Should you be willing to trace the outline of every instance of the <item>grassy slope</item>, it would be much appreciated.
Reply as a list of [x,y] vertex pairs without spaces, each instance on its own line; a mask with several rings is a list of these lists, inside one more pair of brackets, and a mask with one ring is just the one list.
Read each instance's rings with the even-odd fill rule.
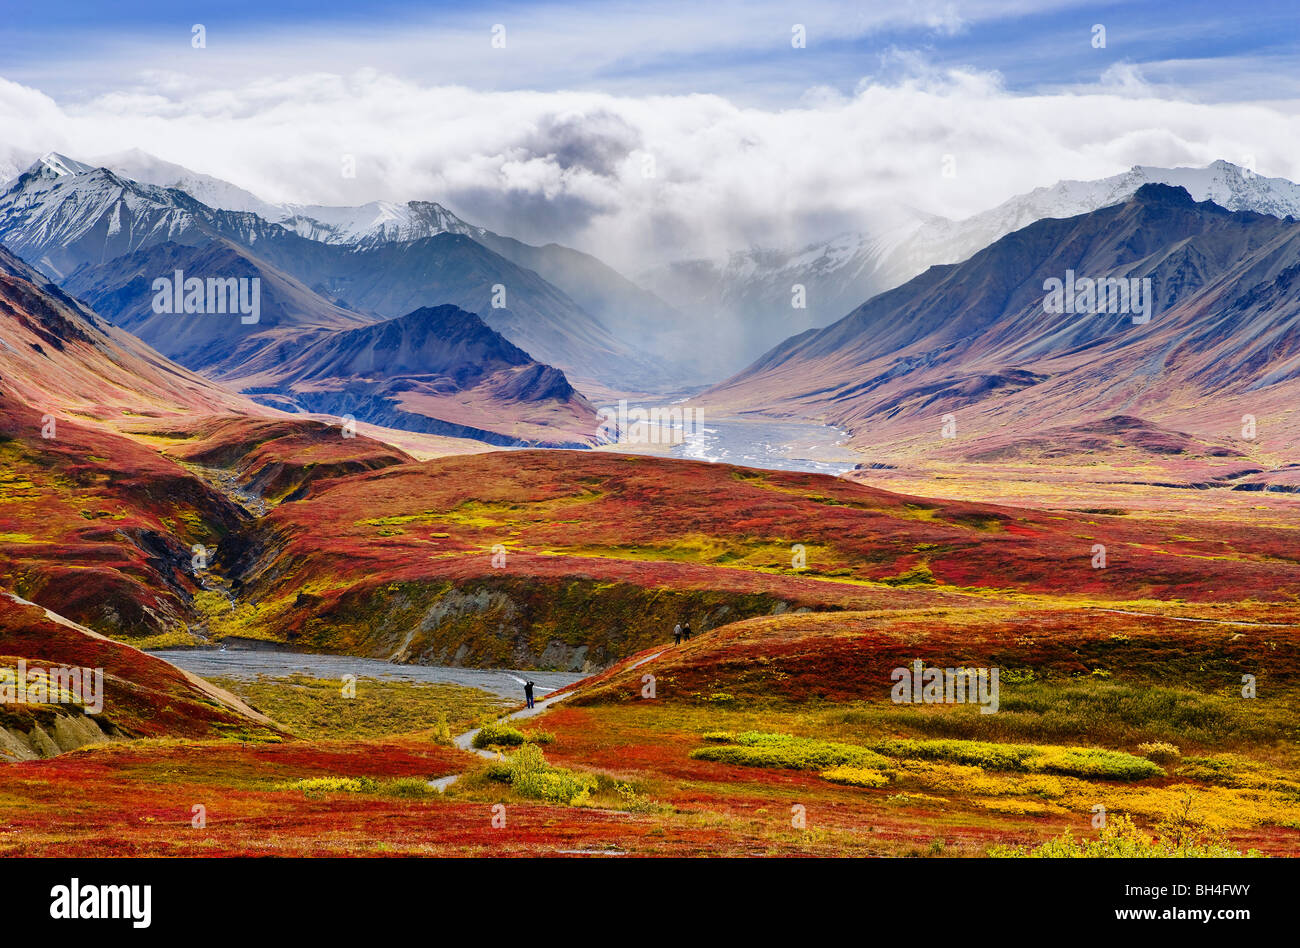
[[[256,635],[318,649],[466,664],[604,664],[663,640],[673,623],[688,616],[698,630],[742,618],[798,609],[839,610],[932,605],[954,608],[1048,596],[1063,588],[1081,599],[1288,600],[1297,592],[1292,529],[1281,525],[1242,525],[1226,519],[1191,528],[1173,515],[1135,520],[1095,513],[1037,511],[902,496],[833,478],[671,460],[562,452],[502,452],[397,466],[314,485],[303,498],[274,509],[225,559],[246,596],[239,610],[217,618],[218,633]],[[805,547],[807,568],[795,570],[790,556],[795,543]],[[1091,567],[1095,543],[1107,546],[1107,568]],[[499,544],[507,551],[503,565],[494,567],[492,549]]]
[[[145,653],[106,638],[35,605],[8,594],[0,595],[0,665],[13,668],[21,658],[31,667],[44,669],[63,667],[104,670],[103,712],[93,716],[96,727],[107,736],[126,738],[186,737],[203,738],[230,736],[258,739],[279,739],[270,721],[234,696]],[[69,725],[60,718],[83,718],[81,709],[67,705],[45,704],[0,704],[0,725],[18,735],[28,735],[37,727],[51,735]],[[74,721],[71,731],[84,730]]]
[[[1001,712],[984,716],[967,706],[897,706],[887,700],[887,678],[860,673],[862,652],[833,649],[811,680],[795,680],[777,659],[802,644],[809,659],[828,645],[827,635],[879,643],[871,670],[893,661],[895,647],[932,660],[994,656],[1015,645],[990,619],[954,613],[778,617],[716,630],[633,669],[615,668],[590,690],[521,725],[530,736],[550,732],[544,748],[548,761],[606,788],[587,803],[564,807],[491,780],[492,765],[431,742],[429,732],[303,739],[282,746],[172,745],[102,748],[11,768],[0,791],[0,818],[13,832],[3,844],[45,854],[316,854],[557,855],[574,851],[661,855],[980,855],[995,845],[1037,843],[1069,830],[1077,837],[1093,837],[1093,806],[1135,819],[1147,834],[1189,802],[1196,831],[1223,837],[1231,847],[1287,856],[1300,848],[1300,774],[1293,709],[1297,693],[1294,629],[1239,634],[1231,629],[1128,617],[1101,618],[1097,629],[1063,611],[1026,617],[1025,635],[1042,630],[1035,643],[1016,652],[1016,679],[1003,684]],[[862,787],[832,782],[815,769],[749,766],[697,757],[709,732],[755,730],[875,748],[890,761],[886,785]],[[1163,773],[1125,780],[1028,771],[907,750],[907,740],[1101,748],[1141,756],[1140,744],[1162,740],[1180,745],[1181,755],[1160,762]],[[448,793],[304,792],[291,784],[304,778],[428,778],[468,771]],[[353,727],[368,729],[392,696],[361,688]],[[1260,696],[1246,707],[1227,682],[1239,666],[1259,672]],[[189,806],[206,805],[210,822],[202,832],[189,827]],[[101,788],[70,809],[69,793],[88,782]],[[640,698],[641,675],[657,676],[656,698]],[[506,804],[507,826],[492,826],[496,803]],[[752,666],[764,666],[773,688],[761,688]],[[794,806],[803,807],[807,827],[791,825]],[[1109,678],[1087,671],[1105,664]]]
[[198,585],[191,569],[191,551],[195,543],[213,547],[241,522],[241,513],[226,498],[175,463],[126,437],[60,419],[53,439],[42,438],[39,418],[12,409],[0,415],[0,585],[106,634],[129,639],[183,628],[192,616],[188,602]]
[[[261,471],[282,470],[303,498],[283,502],[251,530],[226,532],[220,558],[245,600],[231,616],[209,618],[215,634],[256,634],[321,647],[509,664],[571,658],[555,642],[599,660],[659,652],[671,622],[688,615],[703,636],[636,669],[614,667],[576,700],[525,726],[555,733],[545,752],[554,764],[596,774],[605,789],[589,807],[552,806],[492,781],[475,760],[420,736],[357,731],[384,711],[363,708],[342,742],[311,726],[283,748],[207,742],[224,729],[202,725],[195,744],[166,741],[95,749],[7,768],[0,790],[0,820],[13,834],[6,844],[37,853],[347,853],[546,854],[609,847],[640,854],[977,854],[993,843],[1041,841],[1069,827],[1086,836],[1095,802],[1151,826],[1191,791],[1199,815],[1238,846],[1293,853],[1300,838],[1295,750],[1296,621],[1292,527],[1281,513],[1263,525],[1158,512],[1138,519],[1080,512],[1038,512],[899,496],[838,480],[681,462],[567,453],[514,452],[351,470],[293,463],[317,444],[324,458],[348,464],[322,431],[291,432],[227,452],[248,430],[220,425],[157,441],[169,455],[193,454],[252,482]],[[890,737],[1091,746],[1135,753],[1143,741],[1177,742],[1183,753],[1162,777],[1129,783],[1053,775],[1054,784],[947,760],[899,758],[886,787],[840,786],[812,771],[750,767],[692,757],[712,731],[760,730],[866,746]],[[77,442],[51,445],[21,441],[12,533],[52,529],[81,543],[66,505],[103,494],[63,491],[65,478],[131,450],[73,429]],[[899,707],[887,702],[888,670],[915,657],[937,665],[988,664],[1008,668],[1000,714],[981,717],[968,708]],[[119,513],[144,518],[216,488],[139,444],[141,472],[178,477],[175,491],[153,493],[127,476],[87,482],[119,500]],[[471,770],[449,795],[313,794],[284,788],[287,781],[317,777],[430,778]],[[11,536],[4,547],[11,561],[44,576],[42,545]],[[134,719],[134,734],[187,733],[146,706]],[[1261,697],[1247,707],[1234,693],[1242,673],[1257,674]],[[207,831],[190,830],[190,806],[201,802],[213,814]],[[122,583],[130,564],[94,570],[95,582]],[[1091,570],[1091,543],[1106,542],[1112,565]],[[492,803],[508,803],[509,832],[491,828]],[[808,570],[789,567],[790,544],[806,545]],[[168,711],[203,723],[202,709],[169,702]],[[792,805],[807,807],[809,829],[790,826]],[[639,697],[643,674],[656,674],[657,698]],[[492,567],[491,547],[507,546],[506,567]],[[120,554],[122,536],[92,536]],[[1155,612],[1164,616],[1123,616],[1102,608]]]

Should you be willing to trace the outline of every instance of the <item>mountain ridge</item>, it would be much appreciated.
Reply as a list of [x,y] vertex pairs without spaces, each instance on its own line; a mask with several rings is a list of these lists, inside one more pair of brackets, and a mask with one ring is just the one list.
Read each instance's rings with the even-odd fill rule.
[[[746,369],[702,395],[701,404],[815,417],[853,430],[860,444],[869,430],[875,439],[925,450],[930,426],[937,437],[940,415],[966,418],[964,433],[986,432],[1001,422],[1023,425],[1049,417],[1070,420],[1103,413],[1200,412],[1197,435],[1225,434],[1233,407],[1255,401],[1258,415],[1277,410],[1300,381],[1300,224],[1293,220],[1194,201],[1186,189],[1148,182],[1127,201],[1067,219],[1044,218],[1000,239],[962,263],[931,267],[907,283],[875,296],[830,326],[789,338]],[[1046,281],[1069,272],[1097,279],[1150,280],[1154,319],[1139,326],[1128,312],[1053,314],[1044,305]]]

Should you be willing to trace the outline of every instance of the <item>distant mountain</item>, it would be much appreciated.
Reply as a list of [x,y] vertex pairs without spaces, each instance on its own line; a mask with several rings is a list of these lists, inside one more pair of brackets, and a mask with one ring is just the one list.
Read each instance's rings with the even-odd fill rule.
[[[755,249],[733,253],[725,261],[683,260],[642,274],[640,281],[675,307],[720,327],[719,332],[734,338],[732,371],[737,370],[790,334],[826,325],[875,295],[899,285],[934,265],[962,262],[997,239],[1044,218],[1068,218],[1126,200],[1145,184],[1158,183],[1184,187],[1196,201],[1209,200],[1230,210],[1247,210],[1278,217],[1300,217],[1300,185],[1280,178],[1266,178],[1223,160],[1202,168],[1164,168],[1137,166],[1122,174],[1095,181],[1065,181],[1015,197],[994,208],[960,221],[926,215],[882,225],[877,232],[848,234],[792,251]],[[806,309],[791,307],[793,284],[806,287]]]
[[535,272],[516,265],[464,235],[445,233],[406,242],[390,242],[361,247],[326,244],[292,236],[262,243],[256,248],[260,256],[303,282],[362,311],[391,319],[433,302],[452,304],[479,315],[486,323],[539,360],[560,367],[577,378],[602,380],[610,384],[653,384],[660,376],[654,364],[621,344],[605,326]]
[[277,222],[285,213],[284,206],[265,201],[254,194],[231,183],[164,160],[138,149],[130,150],[101,157],[85,166],[91,169],[100,168],[111,169],[120,176],[143,184],[182,191],[210,208],[253,213],[270,222]]
[[[596,443],[597,416],[559,370],[535,361],[476,317],[453,306],[420,309],[400,319],[379,322],[329,303],[299,282],[231,241],[217,240],[193,246],[164,243],[118,257],[101,266],[82,265],[64,282],[69,290],[99,309],[114,313],[117,325],[166,349],[164,354],[266,405],[288,411],[352,416],[367,423],[410,431],[469,438],[505,445],[587,446]],[[260,279],[260,322],[246,326],[238,315],[158,313],[152,309],[152,276],[177,272]]]
[[[0,198],[0,240],[51,277],[77,285],[109,319],[129,319],[146,340],[193,364],[211,365],[210,338],[176,341],[174,320],[151,321],[147,313],[153,279],[173,274],[177,260],[202,267],[230,265],[217,276],[242,276],[269,266],[279,291],[271,324],[324,325],[395,317],[420,307],[452,303],[473,312],[544,362],[557,365],[581,379],[595,379],[611,385],[652,387],[663,383],[664,372],[658,362],[617,340],[603,324],[548,281],[463,235],[444,232],[413,240],[326,244],[249,212],[211,208],[180,190],[135,181],[116,172],[48,154],[12,182]],[[359,312],[347,315],[339,302]],[[209,269],[193,275],[213,276]]]
[[51,152],[12,181],[0,196],[0,242],[51,278],[62,281],[83,264],[101,265],[123,255],[165,243],[196,245],[224,237],[250,247],[284,231],[249,212],[214,210],[179,191],[139,183],[104,168],[96,168]]
[[340,331],[316,330],[284,335],[275,343],[257,351],[242,365],[231,364],[232,383],[277,407],[336,415],[350,414],[372,424],[509,445],[584,447],[597,443],[598,418],[592,405],[573,388],[560,370],[537,362],[488,326],[479,317],[451,305],[419,309],[393,320]]
[[354,207],[269,202],[234,184],[159,158],[137,149],[100,157],[93,166],[108,168],[137,182],[182,191],[214,209],[252,212],[270,223],[280,224],[306,238],[326,243],[353,246],[370,246],[381,243],[412,240],[449,233],[477,236],[488,232],[465,222],[447,209],[433,202],[413,201],[405,203],[378,200]]
[[0,407],[23,414],[32,430],[39,430],[44,414],[121,422],[124,415],[133,417],[235,412],[265,413],[248,400],[164,358],[128,332],[107,323],[23,261],[0,246]]
[[[196,244],[156,243],[98,264],[83,263],[63,280],[63,287],[121,326],[157,348],[170,358],[212,378],[228,375],[246,359],[249,351],[270,344],[282,330],[309,328],[344,329],[370,324],[374,318],[340,307],[233,241],[220,238]],[[160,277],[173,281],[178,270],[184,276],[259,279],[257,322],[246,322],[232,308],[229,314],[155,312],[153,281]]]
[[377,201],[354,207],[270,203],[230,183],[136,151],[101,158],[99,163],[140,182],[181,190],[211,207],[239,211],[250,211],[305,238],[332,245],[366,250],[450,234],[466,237],[524,269],[532,270],[605,325],[620,346],[630,346],[667,365],[656,365],[650,377],[639,377],[636,383],[652,387],[713,381],[719,376],[717,361],[710,347],[700,346],[691,326],[697,323],[593,256],[555,243],[537,247],[467,222],[442,205],[428,201],[391,202]]
[[[1300,378],[1300,222],[1250,211],[1230,211],[1208,201],[1197,203],[1183,187],[1145,183],[1127,201],[1067,219],[1045,218],[1004,237],[960,264],[933,267],[905,284],[874,297],[831,326],[792,337],[704,396],[706,403],[817,417],[852,429],[860,444],[917,435],[933,446],[942,415],[952,413],[966,435],[1008,423],[1029,431],[1041,425],[1115,414],[1180,417],[1179,430],[1222,435],[1240,430],[1242,414],[1265,416],[1295,399]],[[1047,280],[1150,280],[1151,318],[1147,324],[1110,307],[1097,314],[1052,312]],[[1275,440],[1294,428],[1281,413],[1267,427]]]

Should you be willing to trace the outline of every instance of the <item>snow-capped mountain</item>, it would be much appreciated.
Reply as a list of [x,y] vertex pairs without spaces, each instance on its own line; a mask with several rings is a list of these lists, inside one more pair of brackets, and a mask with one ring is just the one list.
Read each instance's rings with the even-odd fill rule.
[[490,233],[483,228],[470,225],[442,206],[433,202],[411,201],[404,204],[385,201],[376,201],[354,207],[311,205],[285,205],[283,213],[275,220],[304,237],[326,243],[365,247],[392,242],[406,242],[448,233],[466,236],[476,239]]
[[[1126,201],[1145,184],[1156,183],[1185,188],[1195,201],[1209,200],[1228,210],[1247,210],[1279,217],[1300,217],[1300,185],[1282,178],[1267,178],[1221,159],[1203,168],[1135,166],[1125,173],[1094,181],[1063,181],[1012,198],[994,208],[961,221],[933,219],[900,244],[893,253],[930,259],[921,268],[935,264],[960,262],[1001,237],[1043,218],[1068,218]],[[904,276],[909,279],[917,270]]]
[[101,263],[142,248],[168,242],[191,245],[222,237],[250,245],[284,230],[249,212],[214,210],[181,191],[139,182],[110,170],[49,152],[8,184],[0,195],[0,238],[8,248],[52,278],[62,281],[84,262]]
[[[717,363],[715,353],[729,351],[730,341],[721,337],[700,343],[693,317],[684,316],[595,257],[558,244],[534,246],[465,221],[445,207],[432,201],[377,201],[354,207],[271,203],[231,183],[135,150],[105,157],[92,166],[59,156],[46,156],[74,177],[105,168],[114,180],[98,183],[89,195],[74,202],[82,209],[92,209],[118,198],[130,201],[128,182],[140,185],[149,201],[159,200],[159,189],[180,191],[219,216],[221,233],[246,243],[273,240],[282,231],[343,250],[384,251],[390,246],[452,235],[465,237],[523,269],[533,271],[598,320],[624,345],[633,346],[669,369],[657,379],[640,375],[635,385],[673,387],[714,381],[731,368]],[[60,229],[10,215],[20,230],[34,229],[53,238],[72,238],[67,220]],[[38,262],[51,276],[66,272],[66,261],[42,242]],[[20,199],[0,196],[0,239],[13,242],[6,220],[7,208]],[[190,230],[187,220],[168,221],[172,233],[182,234]],[[454,302],[478,310],[466,297],[456,296],[432,302]],[[26,257],[34,251],[30,242],[17,250]],[[87,188],[90,182],[77,181],[77,188]],[[511,337],[528,347],[527,338]],[[258,225],[275,230],[258,233]],[[394,317],[407,309],[384,314]]]
[[143,184],[182,191],[211,208],[254,213],[270,222],[284,216],[284,206],[265,201],[254,194],[229,182],[164,160],[138,149],[131,150],[97,158],[88,168],[109,168],[121,176]]
[[469,224],[441,205],[425,201],[396,202],[374,201],[358,206],[311,205],[269,202],[234,184],[162,159],[137,149],[98,158],[93,167],[106,167],[137,182],[181,190],[211,208],[254,213],[268,222],[280,224],[306,238],[326,243],[360,246],[386,242],[403,242],[450,233],[476,238],[490,233],[483,228]]
[[[820,418],[878,443],[936,428],[944,413],[961,413],[967,435],[1011,425],[1022,432],[1035,429],[1034,420],[1084,422],[1121,410],[1146,416],[1175,415],[1201,435],[1232,430],[1245,412],[1281,418],[1300,390],[1300,221],[1254,211],[1229,211],[1211,201],[1195,201],[1186,188],[1148,182],[1127,199],[1083,214],[1035,221],[955,264],[932,267],[896,288],[876,295],[830,326],[793,336],[763,355],[747,369],[701,396],[703,406],[718,413],[736,409]],[[1060,313],[1044,304],[1046,280],[1073,272],[1145,286],[1144,315],[1113,303]]]
[[[177,333],[177,321],[152,313],[150,284],[154,277],[196,267],[238,277],[259,277],[265,293],[262,327],[316,326],[339,328],[372,319],[394,318],[421,307],[451,303],[476,314],[536,359],[570,372],[575,379],[650,388],[669,376],[655,360],[622,341],[581,304],[537,272],[546,261],[557,261],[562,278],[588,290],[598,302],[612,280],[616,290],[613,306],[644,293],[593,259],[563,248],[536,248],[474,228],[481,238],[443,231],[413,240],[381,239],[349,243],[311,239],[253,212],[212,208],[180,189],[139,182],[119,172],[51,153],[35,163],[0,192],[0,241],[51,278],[89,298],[104,316],[131,326],[145,341],[191,368],[209,369],[232,353],[247,332],[198,318],[193,332]],[[446,214],[437,205],[415,203],[412,218],[433,231]],[[498,285],[509,290],[502,306],[492,301]],[[343,215],[330,226],[341,228],[362,218]],[[510,257],[537,257],[521,267]],[[580,266],[565,268],[576,257]]]
[[[754,249],[732,253],[726,261],[684,260],[642,274],[641,283],[679,309],[730,327],[737,343],[733,361],[746,363],[783,338],[830,323],[878,293],[898,286],[934,265],[960,262],[1004,236],[1040,219],[1072,217],[1126,201],[1144,184],[1155,183],[1184,187],[1196,201],[1209,200],[1229,210],[1249,210],[1277,217],[1300,216],[1300,186],[1286,179],[1264,177],[1226,161],[1217,161],[1204,168],[1166,168],[1136,166],[1124,173],[1094,181],[1063,181],[1019,195],[987,211],[959,221],[926,215],[881,227],[878,232],[843,234],[829,241],[793,250]],[[792,286],[805,286],[806,309],[792,307]]]

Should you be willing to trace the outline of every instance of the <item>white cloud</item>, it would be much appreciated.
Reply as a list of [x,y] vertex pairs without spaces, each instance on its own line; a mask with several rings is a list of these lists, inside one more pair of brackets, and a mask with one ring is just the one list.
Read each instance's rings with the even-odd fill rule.
[[[1201,103],[1144,84],[1139,71],[1115,68],[1096,89],[1025,95],[1006,91],[995,73],[932,69],[923,58],[901,51],[886,57],[879,77],[863,82],[851,95],[820,87],[789,108],[747,107],[718,95],[642,96],[580,91],[490,91],[423,83],[371,68],[344,74],[311,70],[222,86],[159,71],[150,88],[111,92],[67,107],[33,89],[0,79],[0,121],[5,145],[20,152],[56,149],[81,158],[138,148],[247,188],[269,199],[314,203],[359,203],[376,198],[438,200],[472,221],[535,243],[555,240],[586,249],[632,273],[666,258],[692,254],[716,255],[746,245],[785,246],[877,224],[891,206],[908,205],[943,216],[964,217],[1038,185],[1110,175],[1135,164],[1201,164],[1253,155],[1260,173],[1300,179],[1300,157],[1293,152],[1300,128],[1295,104]],[[344,154],[356,157],[356,179],[339,174]],[[940,175],[944,154],[956,157],[956,178]],[[645,155],[654,156],[654,178],[644,177]]]

